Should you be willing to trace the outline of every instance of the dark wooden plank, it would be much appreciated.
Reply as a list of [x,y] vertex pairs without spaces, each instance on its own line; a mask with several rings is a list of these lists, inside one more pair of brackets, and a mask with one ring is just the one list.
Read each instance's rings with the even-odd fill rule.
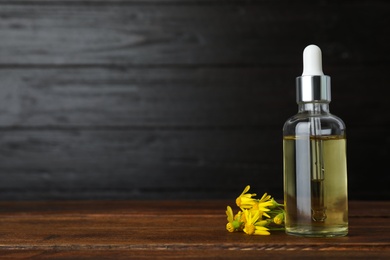
[[175,1],[154,2],[128,1],[103,2],[89,1],[72,2],[66,1],[28,1],[13,4],[8,1],[1,3],[0,17],[2,41],[0,43],[0,64],[85,64],[133,64],[137,65],[154,64],[275,64],[300,64],[301,50],[309,43],[315,42],[324,48],[325,59],[332,63],[369,63],[387,63],[390,57],[387,53],[387,42],[389,42],[389,3],[383,0],[346,2],[324,1],[302,1],[292,4],[281,1],[274,2],[264,1],[200,1],[181,2]]
[[[372,218],[368,219],[358,218],[350,220],[350,230],[347,237],[335,238],[308,238],[294,237],[287,235],[282,231],[273,232],[270,236],[248,236],[242,233],[236,233],[232,234],[226,231],[226,217],[222,208],[221,215],[175,215],[159,216],[158,211],[153,215],[146,215],[136,216],[124,214],[120,215],[86,216],[82,215],[66,216],[28,216],[3,218],[0,227],[2,233],[0,234],[1,248],[10,250],[14,249],[73,250],[81,250],[94,249],[98,250],[117,249],[140,250],[156,250],[164,248],[175,250],[227,250],[231,249],[248,250],[274,250],[281,249],[295,251],[311,250],[353,250],[367,251],[367,249],[386,250],[390,253],[389,233],[390,229],[387,219],[381,218]],[[371,227],[370,234],[367,234],[367,225]]]
[[[285,119],[296,111],[295,98],[293,83],[295,75],[291,75],[291,70],[281,72],[289,75],[289,86],[280,81],[277,71],[268,69],[216,68],[200,68],[196,69],[164,68],[145,69],[129,68],[73,68],[0,69],[0,76],[3,80],[1,84],[1,94],[0,111],[4,114],[0,119],[1,126],[59,126],[130,126],[149,127],[205,126],[270,125],[282,125]],[[293,110],[282,113],[278,110],[272,111],[271,107],[287,107],[283,104],[290,104]],[[283,88],[288,95],[279,95]]]
[[133,250],[119,249],[112,250],[108,249],[102,250],[53,250],[49,251],[41,250],[4,250],[0,249],[0,253],[3,259],[24,259],[28,258],[35,259],[65,259],[82,260],[111,259],[115,260],[130,259],[163,259],[165,260],[172,259],[251,259],[268,258],[273,259],[295,259],[299,260],[303,258],[310,259],[329,259],[333,258],[338,259],[389,259],[389,251],[372,249],[368,250],[363,253],[352,249],[340,251],[331,250],[325,251],[312,250],[304,251],[285,251],[271,250],[267,251],[247,250],[185,250],[181,251],[169,249],[167,250]]
[[[120,130],[102,131],[88,130],[58,131],[53,130],[3,131],[0,138],[0,155],[2,163],[0,167],[2,200],[14,196],[18,198],[38,197],[53,198],[85,196],[144,197],[184,196],[188,195],[198,197],[205,191],[212,196],[220,196],[230,190],[242,189],[250,180],[255,185],[254,179],[271,179],[275,180],[266,184],[269,193],[281,185],[281,175],[273,177],[270,173],[280,171],[280,153],[276,149],[274,154],[270,153],[267,147],[281,147],[281,138],[269,138],[280,134],[265,127],[261,136],[255,131],[205,131],[191,130],[185,131],[169,130],[157,131],[153,129],[147,130]],[[265,186],[259,180],[259,185]]]
[[[249,236],[237,233],[228,233],[225,229],[226,217],[224,213],[226,202],[222,201],[111,201],[70,201],[64,202],[54,201],[50,202],[0,202],[1,215],[0,230],[0,251],[4,257],[17,259],[23,257],[36,257],[41,259],[54,258],[80,258],[89,259],[100,256],[109,259],[118,259],[142,256],[154,257],[161,256],[164,260],[176,257],[187,259],[203,257],[212,258],[217,256],[236,257],[272,256],[277,257],[318,257],[322,258],[337,257],[388,257],[390,253],[389,230],[388,219],[390,212],[389,202],[351,201],[350,233],[347,237],[337,238],[301,238],[287,235],[283,232],[274,232],[269,236]],[[381,217],[375,211],[375,206],[383,209]],[[366,232],[369,225],[371,232]]]
[[[174,214],[175,216],[188,215],[221,215],[228,204],[234,209],[238,209],[235,205],[235,200],[241,191],[238,191],[235,197],[229,198],[222,200],[172,200],[168,201],[164,200],[84,200],[40,201],[0,201],[0,216],[5,218],[14,217],[26,217],[26,213],[30,216],[40,216],[44,215],[53,217],[57,216],[70,217],[74,216],[75,212],[79,215],[91,216],[126,215],[140,216],[145,215],[155,215],[158,210],[158,216],[166,216]],[[390,217],[390,209],[388,201],[364,201],[350,200],[348,205],[349,209],[349,219],[362,218],[367,218],[367,222],[371,218],[385,219]],[[282,199],[275,198],[279,203],[283,203]]]
[[[257,129],[185,129],[103,129],[97,130],[79,129],[52,130],[38,129],[2,131],[0,137],[0,191],[2,199],[8,199],[100,198],[224,198],[235,195],[250,183],[258,193],[268,192],[277,197],[282,197],[282,139],[280,127],[262,127]],[[349,192],[350,198],[369,199],[377,198],[386,199],[390,194],[385,185],[389,180],[387,175],[382,175],[380,184],[376,178],[365,178],[372,170],[381,174],[387,171],[382,162],[387,160],[389,154],[387,141],[380,145],[372,141],[372,137],[366,134],[368,128],[357,128],[349,134],[348,149]],[[361,153],[361,147],[378,153]],[[387,133],[385,129],[375,134],[383,136]]]
[[[295,101],[295,79],[301,72],[301,66],[294,69],[280,68],[200,68],[196,69],[176,68],[47,68],[23,69],[25,68],[0,69],[0,111],[2,115],[0,119],[0,126],[35,127],[97,127],[101,126],[170,127],[198,127],[275,126],[282,127],[286,119],[297,112],[297,105]],[[388,67],[377,67],[377,72],[367,71],[365,67],[353,68],[338,68],[329,69],[333,82],[333,101],[330,106],[331,112],[342,117],[348,126],[385,126],[390,124],[390,117],[387,112],[387,102],[379,102],[387,86],[387,75]],[[373,82],[376,82],[375,91],[368,91]]]

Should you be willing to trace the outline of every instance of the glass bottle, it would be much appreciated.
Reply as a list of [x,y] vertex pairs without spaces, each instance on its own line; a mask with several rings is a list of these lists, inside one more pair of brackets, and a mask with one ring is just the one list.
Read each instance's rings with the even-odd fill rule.
[[346,136],[345,125],[342,120],[329,112],[329,104],[331,100],[330,77],[323,74],[322,70],[321,51],[316,45],[310,45],[304,49],[304,71],[302,76],[296,78],[298,113],[287,120],[284,125],[283,130],[284,197],[286,214],[285,225],[287,234],[311,237],[324,237],[345,236],[348,232],[347,167],[346,160]]

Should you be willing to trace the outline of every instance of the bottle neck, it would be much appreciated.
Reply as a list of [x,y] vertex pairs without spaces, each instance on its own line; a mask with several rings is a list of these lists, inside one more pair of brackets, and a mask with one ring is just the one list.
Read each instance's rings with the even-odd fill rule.
[[298,103],[298,112],[301,113],[318,114],[328,114],[329,112],[329,102],[302,102]]

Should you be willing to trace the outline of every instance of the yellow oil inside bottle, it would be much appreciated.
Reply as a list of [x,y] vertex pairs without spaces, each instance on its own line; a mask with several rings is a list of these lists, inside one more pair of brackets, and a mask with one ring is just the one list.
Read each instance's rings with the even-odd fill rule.
[[285,136],[283,141],[284,157],[284,198],[286,206],[286,221],[285,219],[286,231],[288,234],[313,237],[322,237],[343,236],[348,234],[348,210],[347,187],[346,142],[345,136],[322,136],[316,137],[307,135],[305,136]]

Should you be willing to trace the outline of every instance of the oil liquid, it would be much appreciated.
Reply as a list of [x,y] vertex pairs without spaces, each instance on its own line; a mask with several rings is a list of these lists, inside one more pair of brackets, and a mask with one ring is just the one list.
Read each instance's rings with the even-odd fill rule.
[[347,187],[346,142],[345,136],[321,136],[317,137],[305,135],[303,136],[285,136],[283,140],[284,158],[284,195],[286,215],[285,223],[287,234],[312,237],[324,237],[345,236],[348,232],[348,210]]

